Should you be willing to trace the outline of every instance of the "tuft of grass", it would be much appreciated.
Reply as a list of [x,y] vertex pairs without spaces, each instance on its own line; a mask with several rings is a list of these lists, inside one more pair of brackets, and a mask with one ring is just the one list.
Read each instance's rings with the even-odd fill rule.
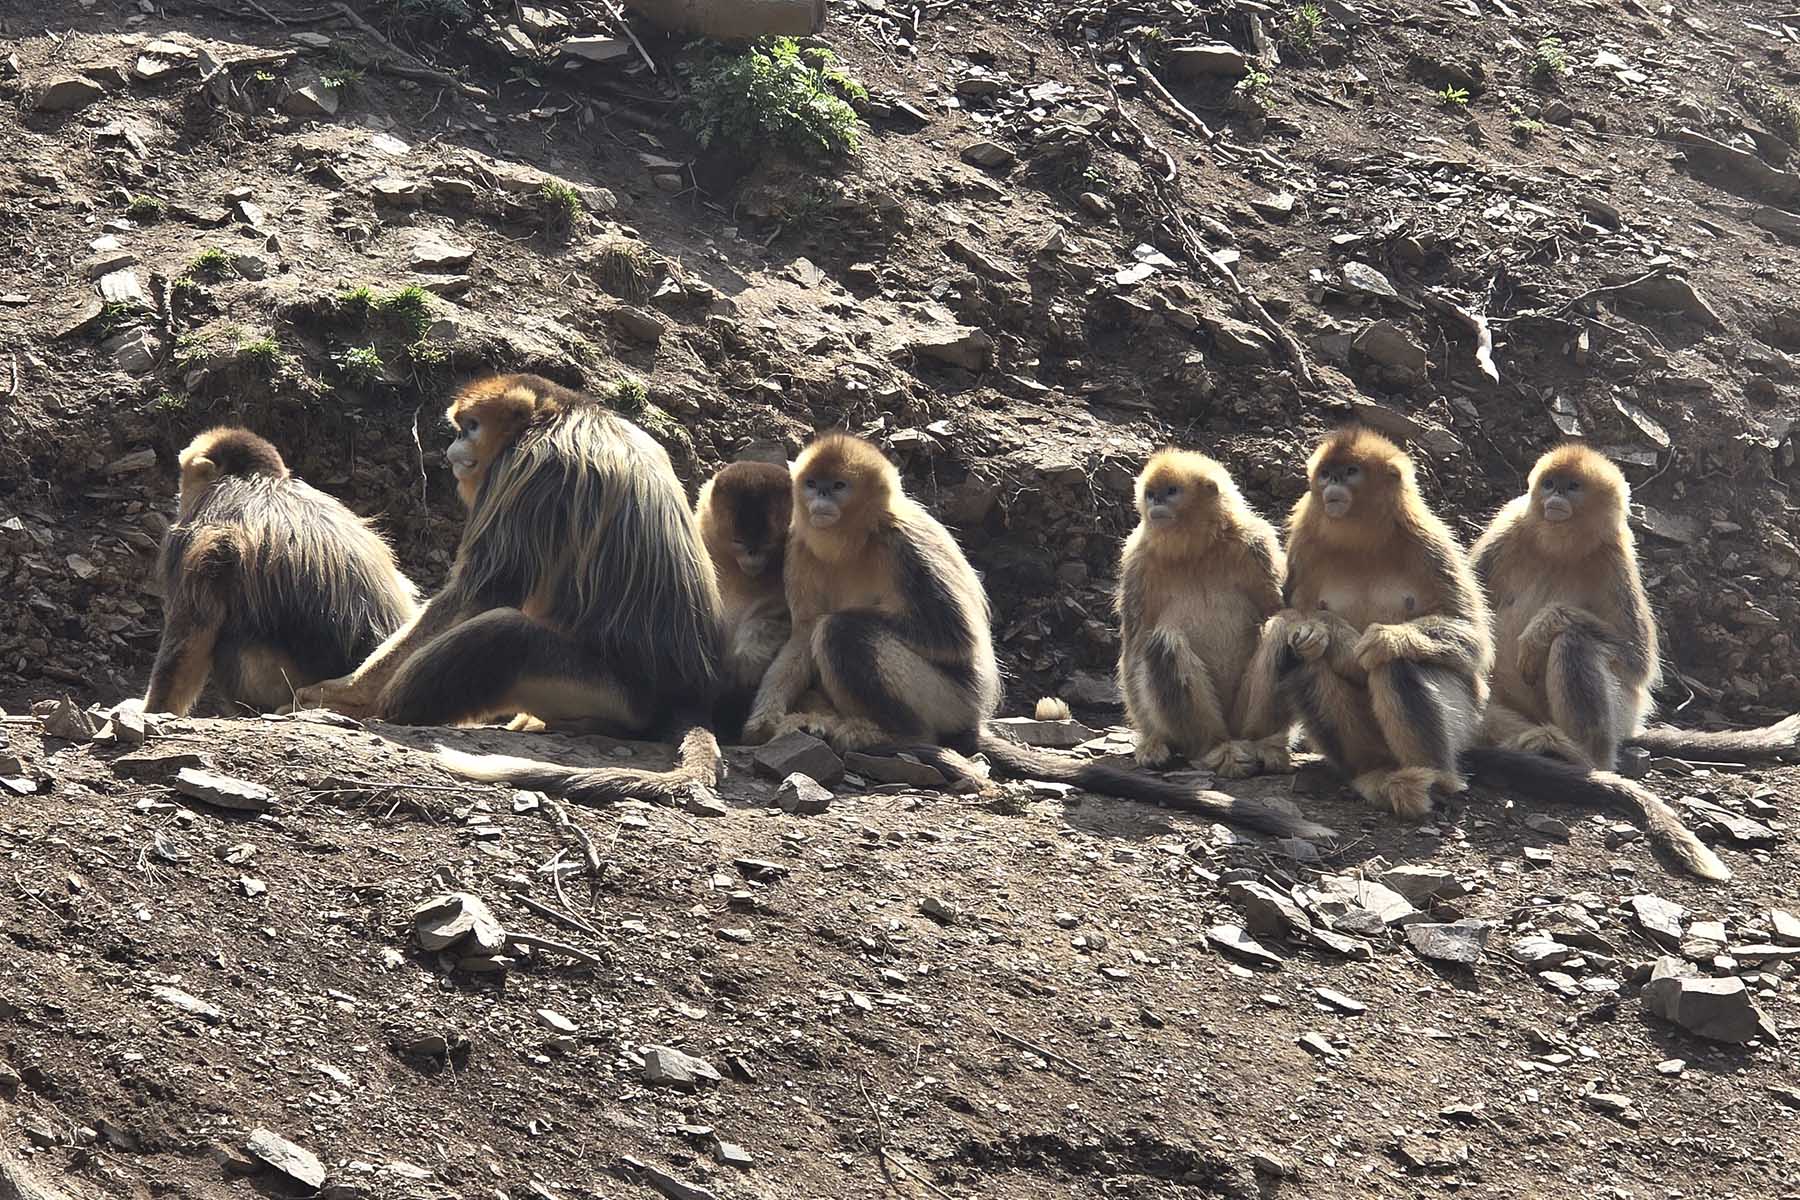
[[189,261],[186,272],[187,275],[204,280],[221,280],[235,275],[236,271],[231,258],[225,251],[217,247],[211,247],[202,251]]
[[335,299],[335,305],[340,316],[346,320],[359,326],[367,323],[374,312],[379,301],[377,295],[370,287],[365,285],[341,291]]
[[593,254],[593,270],[600,285],[607,293],[630,303],[641,303],[649,297],[650,289],[658,274],[657,264],[648,249],[638,240],[622,236],[608,236],[600,239]]
[[188,409],[189,399],[184,395],[167,392],[162,392],[149,401],[148,408],[155,412],[172,415],[184,413]]
[[557,180],[547,180],[538,193],[538,204],[546,235],[559,240],[568,240],[578,228],[586,212],[585,204],[580,195],[572,186]]
[[165,204],[157,198],[146,195],[138,195],[131,198],[126,209],[126,216],[132,220],[141,224],[151,223],[160,220],[164,213]]
[[1536,82],[1547,83],[1569,72],[1569,65],[1566,48],[1561,38],[1554,35],[1547,35],[1539,40],[1530,65],[1531,76]]
[[609,399],[613,408],[620,412],[628,414],[643,414],[649,407],[649,390],[645,381],[634,375],[626,374],[613,382],[609,388]]
[[1544,123],[1536,119],[1521,116],[1513,119],[1510,125],[1510,132],[1515,141],[1522,145],[1528,144],[1539,134],[1543,132],[1546,127]]
[[690,69],[691,79],[682,122],[705,148],[720,144],[753,154],[759,148],[783,149],[813,161],[830,162],[856,153],[864,127],[850,104],[868,99],[864,85],[837,68],[834,54],[822,48],[802,48],[794,38],[762,39],[737,54],[713,50]]
[[1290,7],[1279,22],[1278,33],[1282,40],[1298,51],[1310,54],[1316,47],[1325,22],[1325,15],[1322,9],[1310,0],[1296,6]]
[[417,286],[409,286],[375,300],[375,314],[404,332],[409,343],[421,339],[431,323],[430,305],[427,292]]
[[277,341],[272,337],[266,336],[248,340],[239,340],[236,346],[236,353],[240,361],[265,377],[271,377],[279,372],[286,358]]
[[422,338],[409,343],[404,350],[404,357],[415,376],[437,370],[445,366],[450,359],[446,348],[427,339]]
[[1465,109],[1468,105],[1470,98],[1468,89],[1454,86],[1447,86],[1436,93],[1440,105],[1447,108]]

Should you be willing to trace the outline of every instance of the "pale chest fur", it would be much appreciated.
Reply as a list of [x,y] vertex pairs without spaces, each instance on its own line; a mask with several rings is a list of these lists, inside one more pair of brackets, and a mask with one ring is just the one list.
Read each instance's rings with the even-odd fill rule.
[[1340,551],[1323,551],[1309,561],[1291,562],[1292,607],[1303,612],[1329,611],[1361,631],[1372,624],[1400,623],[1435,613],[1441,601],[1440,586],[1423,571],[1408,569],[1405,564],[1385,570],[1370,570],[1375,555],[1358,555]]
[[1159,628],[1179,631],[1193,650],[1220,678],[1233,679],[1240,675],[1247,664],[1261,626],[1275,610],[1279,587],[1263,567],[1257,566],[1241,552],[1226,551],[1208,560],[1170,562],[1156,559],[1140,568],[1143,630],[1132,630],[1133,634]]
[[825,559],[803,543],[791,545],[788,552],[788,600],[795,626],[805,625],[833,613],[852,610],[873,611],[893,616],[903,616],[891,558],[878,542],[872,541],[862,548],[841,558]]

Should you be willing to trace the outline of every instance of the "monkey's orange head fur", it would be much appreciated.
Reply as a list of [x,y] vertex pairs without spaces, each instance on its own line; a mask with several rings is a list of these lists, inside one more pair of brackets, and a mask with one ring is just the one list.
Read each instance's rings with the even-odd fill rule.
[[872,522],[889,511],[901,488],[897,469],[873,444],[847,433],[828,433],[804,448],[792,471],[794,525],[797,532],[826,533],[845,538],[868,533]]
[[1534,465],[1529,476],[1526,519],[1537,525],[1573,536],[1579,535],[1606,536],[1626,523],[1630,492],[1628,483],[1619,468],[1591,447],[1570,443],[1545,452]]
[[1143,526],[1149,535],[1160,540],[1189,538],[1211,532],[1224,516],[1242,506],[1242,498],[1227,470],[1214,459],[1195,452],[1165,447],[1150,458],[1136,481],[1136,502]]
[[180,482],[179,512],[183,517],[190,514],[213,483],[220,478],[262,476],[274,479],[286,479],[290,473],[280,454],[270,442],[243,428],[219,426],[197,435],[178,455]]
[[702,537],[722,576],[729,565],[752,579],[772,572],[779,577],[792,514],[793,490],[787,467],[760,461],[739,461],[722,468],[701,490],[697,514]]
[[1305,527],[1335,538],[1371,536],[1393,528],[1392,519],[1417,506],[1415,471],[1411,458],[1389,439],[1362,425],[1348,425],[1324,437],[1308,460],[1309,489],[1296,506],[1290,521],[1295,528]]
[[480,488],[498,455],[531,428],[544,425],[576,405],[593,402],[589,398],[542,377],[523,374],[491,375],[468,382],[457,394],[446,411],[446,418],[455,431],[455,440],[446,455],[457,478],[458,492],[465,505],[472,508]]

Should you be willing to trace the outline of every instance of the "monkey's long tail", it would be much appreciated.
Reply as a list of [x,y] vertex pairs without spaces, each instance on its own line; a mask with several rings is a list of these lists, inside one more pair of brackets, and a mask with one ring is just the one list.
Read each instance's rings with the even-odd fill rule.
[[1794,714],[1772,725],[1754,729],[1719,731],[1692,731],[1669,726],[1653,726],[1630,738],[1627,742],[1657,754],[1719,762],[1749,762],[1778,759],[1790,754],[1800,753],[1800,714]]
[[1690,873],[1704,880],[1729,881],[1733,873],[1682,821],[1678,814],[1662,799],[1636,783],[1614,773],[1593,771],[1544,756],[1506,749],[1476,748],[1463,751],[1458,765],[1477,782],[1544,802],[1585,804],[1625,811],[1641,819],[1651,840]]
[[1162,805],[1269,835],[1321,839],[1335,838],[1334,830],[1305,818],[1296,806],[1286,801],[1237,798],[1218,791],[1189,787],[1132,771],[1026,747],[985,730],[976,738],[976,749],[986,756],[995,772],[1003,777],[1031,779],[1067,784],[1101,794]]
[[636,800],[665,805],[681,805],[698,790],[707,794],[718,785],[724,760],[716,738],[709,728],[699,724],[688,729],[681,739],[674,767],[667,771],[614,767],[582,768],[504,755],[474,755],[439,746],[436,751],[437,760],[447,769],[466,778],[552,793],[582,804],[602,805],[623,800]]

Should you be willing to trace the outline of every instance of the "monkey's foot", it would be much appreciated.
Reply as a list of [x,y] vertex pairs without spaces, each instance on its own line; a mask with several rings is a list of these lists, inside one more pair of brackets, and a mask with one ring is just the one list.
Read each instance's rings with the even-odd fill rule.
[[1352,780],[1352,786],[1368,803],[1389,809],[1402,818],[1420,820],[1430,814],[1433,804],[1432,789],[1442,778],[1442,772],[1426,767],[1401,767],[1368,772]]
[[545,732],[549,726],[543,721],[529,713],[518,713],[504,727],[507,731],[538,733]]
[[1330,646],[1330,628],[1326,623],[1315,619],[1309,619],[1294,623],[1288,631],[1288,646],[1304,661],[1316,661],[1324,655]]
[[1258,743],[1241,739],[1233,739],[1217,744],[1202,757],[1201,765],[1214,772],[1218,777],[1228,779],[1242,779],[1255,775],[1263,768],[1264,756]]
[[1588,766],[1587,757],[1578,745],[1557,727],[1547,724],[1539,724],[1524,730],[1511,739],[1509,748],[1527,753],[1557,758],[1579,766]]
[[1149,769],[1161,768],[1169,763],[1174,756],[1174,751],[1168,743],[1152,735],[1140,733],[1137,738],[1134,757],[1139,766]]
[[825,741],[841,754],[896,740],[875,724],[865,719],[827,714],[802,712],[790,714],[778,723],[774,732],[775,736],[797,731],[806,733]]
[[1268,774],[1288,774],[1293,770],[1288,736],[1284,734],[1255,743],[1260,761],[1261,772]]

